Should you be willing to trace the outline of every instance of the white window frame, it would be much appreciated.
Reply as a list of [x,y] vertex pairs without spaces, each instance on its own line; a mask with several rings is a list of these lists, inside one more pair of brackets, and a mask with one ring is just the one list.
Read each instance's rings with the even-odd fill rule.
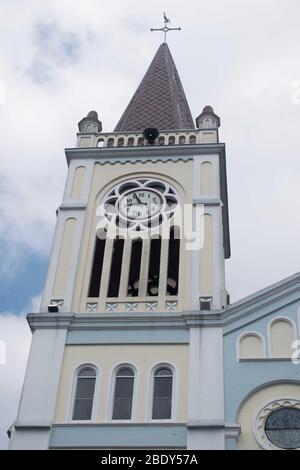
[[[97,413],[98,407],[99,397],[100,379],[100,375],[98,366],[92,363],[83,363],[76,367],[73,373],[73,379],[71,391],[71,395],[69,401],[67,420],[67,422],[76,423],[90,423],[95,421]],[[89,420],[74,420],[73,417],[76,395],[78,378],[81,370],[86,368],[90,368],[94,370],[96,375],[95,378],[95,385],[94,390],[92,410],[91,417]]]
[[[151,368],[149,382],[149,389],[147,411],[147,420],[153,423],[165,423],[172,422],[176,420],[177,403],[177,399],[178,393],[177,394],[178,378],[178,373],[175,366],[168,362],[161,362],[156,364]],[[172,385],[171,410],[171,418],[163,419],[152,419],[153,408],[154,388],[154,379],[156,371],[161,368],[169,368],[172,372],[173,376]]]
[[[110,383],[108,393],[109,401],[107,409],[107,421],[111,423],[130,423],[136,421],[136,408],[137,386],[137,381],[138,375],[136,366],[131,363],[123,363],[115,366],[111,374]],[[132,400],[131,419],[113,419],[113,410],[115,394],[115,389],[117,374],[121,368],[126,367],[132,369],[134,376],[134,382],[133,389]]]

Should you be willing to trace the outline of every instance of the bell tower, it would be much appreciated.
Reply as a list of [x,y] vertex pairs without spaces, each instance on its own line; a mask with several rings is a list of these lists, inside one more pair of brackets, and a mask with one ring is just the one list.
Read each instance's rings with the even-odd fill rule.
[[222,330],[210,324],[209,316],[227,306],[228,296],[225,287],[225,259],[230,257],[225,151],[218,135],[220,120],[211,107],[206,105],[197,119],[195,127],[181,81],[168,46],[165,41],[157,51],[144,77],[112,133],[104,132],[96,111],[91,111],[78,123],[77,147],[66,149],[68,173],[64,196],[57,214],[57,222],[40,312],[27,315],[33,334],[33,341],[17,421],[12,431],[10,448],[88,448],[138,447],[204,448],[212,435],[211,448],[223,448],[224,428],[213,424],[223,420]]

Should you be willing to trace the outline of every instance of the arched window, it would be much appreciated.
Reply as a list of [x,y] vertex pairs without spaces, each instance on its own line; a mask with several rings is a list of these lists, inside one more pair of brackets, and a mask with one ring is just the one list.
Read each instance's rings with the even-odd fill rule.
[[161,136],[160,136],[158,140],[158,145],[164,145],[165,143],[165,137]]
[[168,143],[170,144],[168,145],[174,145],[175,143],[175,136],[170,136],[169,139]]
[[180,136],[179,139],[179,144],[181,144],[182,145],[186,143],[186,137],[184,136]]
[[130,147],[134,146],[134,139],[133,137],[129,137],[128,139],[127,146]]
[[112,418],[114,420],[130,420],[132,415],[132,407],[135,375],[134,371],[131,367],[127,366],[123,366],[117,370],[115,378],[114,395],[113,407]]
[[173,384],[173,372],[169,367],[165,366],[161,366],[154,371],[153,384],[153,392],[152,415],[152,419],[171,419],[172,415],[172,406]]
[[72,418],[74,420],[91,420],[92,415],[94,396],[96,377],[96,371],[91,367],[86,366],[81,368],[78,373],[76,383],[76,389],[75,394],[73,411]]
[[144,138],[143,137],[139,137],[138,140],[138,146],[144,146]]
[[109,138],[107,142],[107,147],[113,147],[114,145],[114,139],[113,138]]
[[190,143],[191,144],[195,144],[196,142],[196,136],[195,135],[191,135],[189,139]]

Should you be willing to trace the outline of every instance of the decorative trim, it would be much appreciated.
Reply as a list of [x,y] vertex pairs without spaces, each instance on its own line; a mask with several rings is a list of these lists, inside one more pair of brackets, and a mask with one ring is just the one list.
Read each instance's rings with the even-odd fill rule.
[[96,160],[95,163],[99,163],[101,165],[109,164],[113,165],[119,163],[123,165],[128,163],[133,164],[138,163],[142,163],[142,164],[150,162],[155,163],[159,162],[166,163],[172,161],[181,161],[185,162],[187,161],[191,161],[194,159],[191,157],[172,157],[164,158],[160,157],[144,158],[133,157],[127,159],[113,158],[102,160]]
[[157,310],[158,302],[146,302],[146,310],[148,311],[152,311]]
[[136,302],[129,302],[127,303],[126,304],[126,311],[136,311],[137,309],[138,303]]
[[178,306],[178,302],[176,301],[166,301],[166,305],[167,311],[176,311]]
[[63,203],[59,206],[59,210],[85,210],[87,207],[87,203],[85,202],[81,202],[75,201],[71,203],[70,202],[66,203],[65,202]]
[[[269,440],[265,432],[265,423],[269,415],[274,411],[281,408],[287,407],[296,408],[300,410],[300,401],[292,399],[281,399],[279,400],[275,400],[266,404],[258,413],[256,417],[254,417],[252,428],[253,433],[257,442],[263,449],[268,450],[284,450],[276,446]],[[296,449],[299,450],[300,448]]]
[[50,303],[51,305],[55,305],[55,306],[59,307],[63,306],[64,300],[65,299],[52,299]]
[[116,312],[118,308],[118,303],[106,303],[106,311],[109,312]]
[[97,313],[97,311],[98,303],[96,302],[94,303],[87,303],[86,306],[86,313]]

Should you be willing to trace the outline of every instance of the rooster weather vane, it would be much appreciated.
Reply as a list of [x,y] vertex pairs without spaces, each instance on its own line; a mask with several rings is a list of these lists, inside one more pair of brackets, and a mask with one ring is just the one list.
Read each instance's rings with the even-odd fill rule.
[[179,27],[175,28],[171,28],[167,25],[170,23],[170,19],[168,19],[165,12],[163,13],[164,23],[164,27],[160,28],[151,28],[151,32],[156,31],[160,31],[164,32],[164,42],[166,42],[167,34],[170,31],[175,31],[173,30],[181,31],[181,28]]

